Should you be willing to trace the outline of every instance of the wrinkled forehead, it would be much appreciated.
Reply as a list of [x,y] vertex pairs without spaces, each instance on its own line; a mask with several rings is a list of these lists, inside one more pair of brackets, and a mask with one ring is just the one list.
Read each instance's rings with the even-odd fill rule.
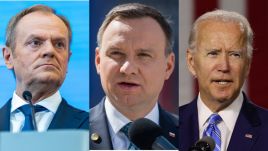
[[32,25],[37,25],[41,26],[43,24],[45,26],[53,24],[56,24],[62,26],[59,28],[63,28],[68,31],[67,26],[65,24],[59,17],[52,13],[48,12],[37,11],[28,14],[22,17],[17,24],[16,28],[18,28],[25,29],[23,28]]
[[68,29],[65,25],[63,21],[55,15],[51,13],[38,12],[34,12],[24,16],[18,23],[15,32],[15,36],[16,36],[15,40],[16,42],[21,41],[25,41],[30,38],[28,37],[33,37],[45,39],[49,38],[58,39],[64,39],[67,43],[69,45]]
[[197,33],[203,30],[204,29],[219,27],[219,26],[223,28],[221,29],[225,29],[231,26],[236,28],[240,33],[241,34],[243,34],[245,31],[241,23],[240,23],[236,21],[231,20],[227,20],[211,19],[208,19],[200,21],[196,24],[196,29]]
[[226,39],[224,40],[228,40],[233,43],[241,45],[242,47],[246,45],[246,36],[243,31],[242,32],[240,26],[238,23],[234,22],[229,22],[214,20],[207,20],[203,21],[198,24],[196,36],[198,44],[199,42],[205,39],[212,39],[219,40],[218,42],[222,42],[221,40]]

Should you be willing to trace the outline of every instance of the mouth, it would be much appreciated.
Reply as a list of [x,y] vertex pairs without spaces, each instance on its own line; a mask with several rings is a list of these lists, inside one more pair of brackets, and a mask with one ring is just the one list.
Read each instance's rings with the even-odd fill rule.
[[131,89],[138,88],[140,85],[138,83],[132,82],[119,82],[118,85],[123,89],[130,90]]
[[213,83],[216,83],[220,85],[225,85],[229,84],[233,82],[232,80],[212,80]]
[[51,64],[45,63],[47,64],[42,64],[37,66],[37,68],[38,68],[42,67],[47,69],[54,68],[58,69],[58,67],[53,64]]
[[129,82],[119,82],[119,85],[130,87],[133,87],[138,86],[140,85],[135,83]]

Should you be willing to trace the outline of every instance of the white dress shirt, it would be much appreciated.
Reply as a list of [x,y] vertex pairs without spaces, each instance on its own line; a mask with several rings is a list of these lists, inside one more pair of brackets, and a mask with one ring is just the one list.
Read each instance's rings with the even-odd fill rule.
[[[49,97],[43,100],[42,100],[35,104],[33,105],[40,105],[46,108],[47,110],[45,111],[37,112],[35,115],[38,132],[42,132],[47,130],[56,112],[58,107],[61,102],[62,98],[58,90],[56,93]],[[11,102],[11,106],[10,123],[10,131],[14,133],[20,132],[22,129],[24,125],[24,121],[25,119],[24,115],[18,108],[28,103],[21,98],[14,92],[13,95]]]
[[[120,129],[128,123],[131,122],[131,121],[117,110],[110,102],[108,97],[106,97],[105,102],[105,106],[106,114],[108,121],[110,136],[112,141],[113,147],[113,149],[118,150],[126,150],[128,147],[130,143],[128,138],[127,138],[123,132],[120,132]],[[159,125],[159,113],[158,104],[156,103],[154,107],[145,117],[146,118],[151,120],[157,124]]]
[[[219,112],[217,113],[221,116],[222,120],[223,121],[218,124],[217,125],[221,132],[221,151],[226,151],[235,125],[237,119],[241,109],[243,101],[243,95],[241,91],[239,95],[228,107],[227,107]],[[204,130],[207,128],[208,124],[208,120],[211,114],[213,114],[213,113],[203,102],[199,93],[197,103],[198,112],[199,130],[199,138],[202,138]]]

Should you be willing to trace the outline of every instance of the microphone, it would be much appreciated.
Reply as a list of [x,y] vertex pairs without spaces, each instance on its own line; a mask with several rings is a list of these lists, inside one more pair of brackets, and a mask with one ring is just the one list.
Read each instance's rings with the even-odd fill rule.
[[132,123],[132,125],[129,129],[129,133],[130,141],[134,143],[139,149],[144,150],[179,150],[171,144],[166,138],[162,136],[162,130],[157,124],[150,120],[145,118],[140,118]]
[[190,148],[189,151],[213,151],[215,147],[215,142],[211,137],[205,136],[204,137],[196,142],[195,145]]
[[34,130],[37,130],[37,126],[35,116],[35,112],[34,107],[32,101],[32,96],[31,92],[26,90],[27,91],[22,92],[24,93],[22,94],[24,99],[28,102],[29,102],[29,104],[31,108],[32,121]]

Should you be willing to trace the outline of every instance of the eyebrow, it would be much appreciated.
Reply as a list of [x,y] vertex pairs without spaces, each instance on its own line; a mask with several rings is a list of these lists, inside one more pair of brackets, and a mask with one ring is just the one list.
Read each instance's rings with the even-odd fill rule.
[[[33,34],[29,35],[26,39],[28,40],[29,39],[34,39],[34,38],[42,40],[47,39],[43,37],[46,37],[43,35],[37,34],[39,35],[35,34]],[[57,40],[66,41],[68,40],[64,37],[62,36],[58,36],[56,37],[52,37],[52,40],[56,40],[59,41]]]
[[[243,48],[239,49],[232,49],[225,51],[228,53],[236,52],[241,53],[245,52],[243,50]],[[211,48],[213,49],[205,49],[206,54],[208,52],[214,51],[215,52],[220,52],[223,50],[221,49],[215,49]]]
[[52,41],[64,41],[62,42],[66,43],[69,41],[67,39],[62,37],[58,37],[54,38],[52,36]]
[[141,48],[136,50],[139,52],[149,52],[150,53],[154,51],[151,49],[145,49]]
[[214,51],[219,52],[223,49],[211,48],[205,49],[206,52]]
[[108,49],[105,49],[109,51],[116,50],[118,51],[123,50],[121,48],[113,45],[106,48]]
[[26,41],[28,41],[30,39],[35,39],[44,40],[46,38],[43,38],[43,36],[32,34],[30,35],[27,37],[26,36]]

